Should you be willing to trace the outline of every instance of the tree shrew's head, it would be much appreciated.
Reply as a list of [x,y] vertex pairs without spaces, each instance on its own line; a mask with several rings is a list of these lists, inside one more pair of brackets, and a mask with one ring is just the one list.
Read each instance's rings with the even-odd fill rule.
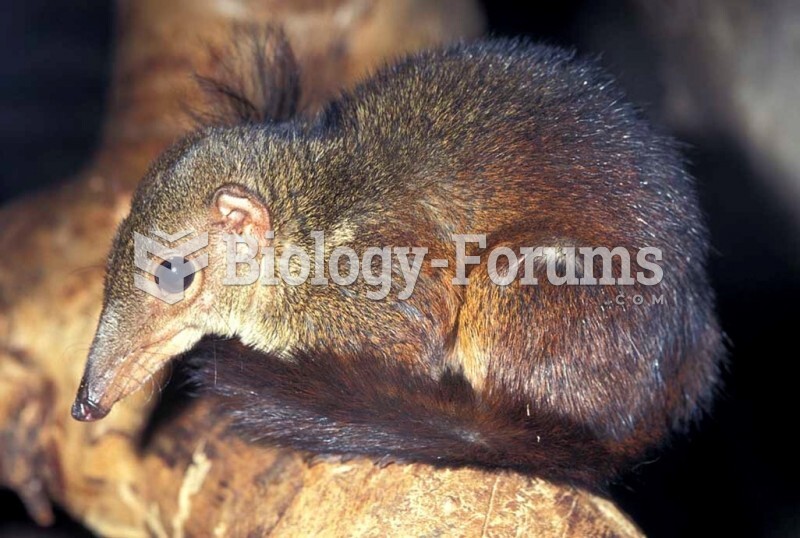
[[247,286],[225,286],[227,248],[226,235],[237,234],[250,238],[251,244],[242,244],[235,248],[258,249],[268,244],[272,223],[268,200],[255,187],[264,171],[252,154],[241,150],[241,136],[234,130],[219,130],[199,134],[175,146],[160,158],[142,182],[134,196],[130,213],[118,229],[108,261],[102,312],[72,412],[74,418],[84,421],[98,420],[108,414],[114,404],[144,385],[171,359],[189,350],[205,335],[212,334],[234,337],[242,330],[241,321],[260,298]]
[[300,73],[289,43],[281,27],[242,23],[231,28],[236,38],[225,50],[210,49],[212,72],[195,74],[201,90],[208,98],[206,103],[190,112],[202,128],[163,154],[144,178],[134,196],[129,216],[120,225],[108,260],[102,313],[72,412],[74,419],[89,421],[103,418],[116,402],[138,389],[172,358],[190,349],[204,334],[232,336],[248,330],[240,326],[248,311],[256,307],[261,295],[240,286],[224,286],[226,249],[222,234],[241,234],[256,239],[255,249],[266,245],[274,224],[270,196],[257,188],[278,174],[276,164],[286,162],[287,145],[271,144],[270,127],[293,120],[298,113],[301,101]]

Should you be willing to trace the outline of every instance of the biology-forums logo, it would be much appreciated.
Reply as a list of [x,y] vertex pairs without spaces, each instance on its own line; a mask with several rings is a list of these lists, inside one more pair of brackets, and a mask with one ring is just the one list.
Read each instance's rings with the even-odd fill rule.
[[[406,300],[411,296],[428,253],[427,247],[368,247],[360,253],[348,246],[338,246],[330,250],[326,248],[324,232],[316,231],[310,234],[314,244],[313,253],[295,245],[284,245],[278,256],[274,244],[274,232],[268,232],[266,242],[247,235],[222,234],[226,252],[224,285],[276,285],[282,282],[294,286],[305,284],[350,286],[360,277],[374,290],[367,293],[368,299],[379,300],[386,298],[392,289],[393,275],[399,276],[402,284],[397,293],[398,300]],[[452,234],[455,251],[454,259],[429,259],[430,268],[443,269],[454,266],[453,285],[469,285],[469,267],[486,262],[490,279],[497,286],[508,286],[517,279],[521,285],[538,285],[535,275],[545,271],[548,283],[555,285],[608,285],[631,286],[637,283],[646,286],[658,285],[663,278],[662,250],[652,247],[636,248],[635,261],[639,270],[633,275],[632,250],[622,247],[523,247],[515,251],[508,247],[497,247],[486,252],[486,236],[481,234]],[[148,275],[134,274],[134,283],[137,288],[169,304],[181,301],[195,274],[209,266],[208,253],[197,253],[209,246],[209,233],[185,230],[174,234],[154,231],[150,234],[159,240],[134,231],[135,266]],[[598,264],[600,268],[598,279],[595,269]]]

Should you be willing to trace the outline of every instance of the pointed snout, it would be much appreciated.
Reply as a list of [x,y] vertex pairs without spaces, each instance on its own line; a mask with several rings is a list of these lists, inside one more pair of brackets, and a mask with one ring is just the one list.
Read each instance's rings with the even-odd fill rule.
[[162,334],[149,334],[144,330],[132,341],[125,339],[108,339],[104,336],[107,331],[99,330],[95,337],[83,375],[71,412],[74,419],[81,421],[94,421],[104,418],[111,410],[116,403],[141,388],[174,357],[188,350],[201,338],[202,334],[199,330],[191,328],[172,330],[165,328]]
[[[72,417],[77,420],[86,422],[95,421],[103,418],[108,414],[115,403],[126,395],[124,390],[120,390],[120,379],[125,376],[121,374],[123,362],[115,352],[102,353],[97,351],[99,347],[96,339],[92,347],[71,411]],[[135,389],[140,385],[136,384]]]
[[72,405],[71,414],[74,419],[85,422],[92,422],[104,418],[110,410],[101,407],[99,403],[93,399],[86,387],[85,381],[82,381],[75,400]]

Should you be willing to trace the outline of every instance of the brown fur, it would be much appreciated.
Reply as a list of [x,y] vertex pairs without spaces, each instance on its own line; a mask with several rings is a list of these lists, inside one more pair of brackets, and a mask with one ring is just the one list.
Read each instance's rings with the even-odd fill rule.
[[[709,248],[692,183],[672,142],[654,132],[624,100],[620,91],[598,68],[558,49],[510,41],[494,41],[421,54],[387,69],[335,103],[316,119],[205,129],[166,154],[144,180],[119,231],[110,257],[103,315],[74,414],[87,420],[99,417],[132,388],[117,378],[139,379],[154,363],[136,350],[150,337],[192,326],[200,333],[241,339],[247,346],[224,340],[192,353],[197,383],[218,394],[247,436],[320,452],[385,455],[440,464],[469,464],[522,469],[550,478],[597,485],[695,419],[711,397],[723,351],[704,265]],[[311,230],[326,231],[328,253],[336,246],[427,246],[430,250],[414,293],[406,302],[396,298],[401,285],[395,272],[392,295],[379,302],[364,297],[370,286],[361,279],[345,290],[330,286],[222,287],[220,234],[229,226],[214,207],[219,192],[235,192],[267,212],[278,254],[291,243],[312,250]],[[659,247],[664,253],[664,279],[658,286],[553,286],[540,275],[540,285],[498,287],[488,280],[487,251],[500,245],[512,247],[562,246]],[[132,287],[133,231],[173,230],[212,227],[209,267],[183,302],[167,307]],[[485,233],[488,237],[481,265],[470,268],[468,287],[454,286],[452,233]],[[643,295],[645,305],[615,305],[618,293]],[[449,270],[430,267],[434,258],[451,259]],[[250,104],[236,109],[253,119]],[[649,299],[664,295],[665,304],[650,304]]]

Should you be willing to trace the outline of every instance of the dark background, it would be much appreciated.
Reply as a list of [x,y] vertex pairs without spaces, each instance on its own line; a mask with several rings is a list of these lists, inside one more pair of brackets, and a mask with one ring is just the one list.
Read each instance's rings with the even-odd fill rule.
[[[795,433],[797,418],[794,334],[800,290],[800,263],[787,244],[798,239],[785,208],[779,208],[766,183],[746,159],[746,152],[723,133],[700,135],[677,132],[685,143],[693,172],[697,178],[712,232],[715,254],[710,268],[719,297],[719,313],[730,342],[730,361],[723,388],[712,415],[688,437],[678,440],[657,459],[643,464],[613,487],[614,498],[650,536],[732,535],[737,536],[800,536],[800,468]],[[111,4],[101,0],[4,0],[0,20],[3,43],[0,61],[0,202],[71,176],[90,155],[98,139],[111,58]],[[622,0],[544,2],[531,13],[532,2],[492,1],[486,7],[491,32],[498,35],[523,35],[576,49],[583,54],[602,55],[602,63],[617,75],[633,101],[652,116],[664,93],[656,67],[659,57],[630,5]],[[37,535],[39,531],[29,526],[22,507],[11,493],[0,491],[0,535]],[[81,534],[80,528],[61,514],[55,530],[45,536]]]

